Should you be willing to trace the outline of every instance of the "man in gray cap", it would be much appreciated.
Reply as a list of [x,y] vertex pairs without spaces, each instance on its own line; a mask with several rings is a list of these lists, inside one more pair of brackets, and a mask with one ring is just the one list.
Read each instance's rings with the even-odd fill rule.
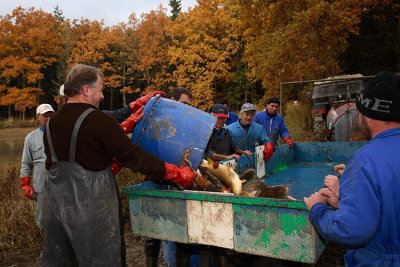
[[339,199],[331,193],[327,187],[303,199],[310,211],[310,220],[318,232],[327,240],[343,244],[349,247],[344,258],[347,266],[400,266],[400,195],[398,191],[400,187],[399,171],[400,157],[400,77],[389,72],[380,72],[362,90],[356,103],[359,114],[358,120],[364,134],[370,141],[349,159],[340,180]]
[[23,154],[22,154],[20,174],[21,181],[21,185],[24,195],[29,199],[36,201],[36,215],[35,220],[40,229],[41,211],[40,207],[41,197],[41,193],[44,185],[45,171],[45,164],[46,156],[44,151],[43,138],[43,134],[46,123],[54,113],[54,110],[50,104],[40,104],[36,110],[36,118],[39,124],[38,128],[27,135],[24,142]]
[[232,138],[233,145],[236,150],[243,150],[245,154],[249,156],[256,151],[254,147],[264,145],[264,160],[270,159],[272,155],[274,147],[268,138],[265,130],[262,126],[254,122],[253,121],[255,115],[256,109],[254,105],[250,103],[246,103],[242,105],[240,113],[240,119],[236,122],[228,126],[228,129],[231,134]]

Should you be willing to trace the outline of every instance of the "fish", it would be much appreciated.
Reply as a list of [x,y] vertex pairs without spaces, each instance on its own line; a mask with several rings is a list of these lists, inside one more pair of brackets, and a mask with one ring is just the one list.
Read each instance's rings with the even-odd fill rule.
[[[207,180],[215,186],[211,188],[213,188],[216,187],[217,191],[213,190],[212,191],[217,192],[220,191],[220,192],[224,191],[224,186],[218,178],[216,177],[210,172],[201,166],[198,166],[198,172],[200,172],[200,175],[204,177],[206,177]],[[210,186],[207,184],[206,184],[205,188]],[[205,190],[207,191],[211,191],[212,190]]]
[[258,197],[270,198],[274,198],[285,199],[288,197],[288,186],[286,185],[276,185],[274,186],[270,186],[267,188],[261,191]]
[[245,183],[243,187],[243,191],[246,192],[252,196],[256,197],[273,198],[277,198],[284,199],[288,198],[288,192],[289,190],[287,185],[279,185],[271,186],[263,182],[258,180],[254,180],[254,181],[247,183]]
[[231,188],[232,192],[236,195],[240,195],[242,191],[242,183],[238,175],[234,170],[236,166],[236,164],[235,164],[231,167],[230,165],[226,166],[223,165],[213,161],[213,160],[209,158],[208,157],[207,162],[203,162],[199,165],[203,168],[208,171],[215,176],[226,186]]
[[256,171],[253,169],[249,169],[239,174],[239,176],[240,180],[244,181],[248,181],[254,178],[255,177]]

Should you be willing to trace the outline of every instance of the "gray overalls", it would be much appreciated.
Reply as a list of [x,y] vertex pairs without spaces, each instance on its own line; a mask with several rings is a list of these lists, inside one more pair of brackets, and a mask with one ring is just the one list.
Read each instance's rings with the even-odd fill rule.
[[51,154],[52,162],[45,184],[43,196],[43,232],[44,236],[43,255],[43,266],[120,266],[125,265],[125,257],[122,219],[116,183],[115,179],[110,166],[103,170],[96,172],[85,169],[75,161],[76,143],[77,137],[81,124],[88,114],[95,109],[90,108],[81,114],[74,126],[70,146],[69,161],[58,161],[51,138],[49,121],[46,126],[47,138]]

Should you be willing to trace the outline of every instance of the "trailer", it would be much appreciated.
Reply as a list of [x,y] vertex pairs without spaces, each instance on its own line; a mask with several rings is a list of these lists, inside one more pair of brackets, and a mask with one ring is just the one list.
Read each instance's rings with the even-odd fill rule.
[[[123,192],[128,195],[129,200],[130,216],[133,234],[139,236],[183,243],[203,244],[227,248],[239,252],[287,260],[305,263],[315,263],[325,248],[326,242],[315,231],[308,218],[309,212],[303,201],[303,197],[306,197],[322,188],[325,175],[333,174],[333,166],[340,163],[345,163],[349,156],[363,146],[365,142],[325,142],[321,143],[296,143],[291,150],[288,145],[279,146],[270,160],[265,163],[265,175],[260,179],[270,185],[286,184],[289,188],[289,195],[297,200],[236,196],[232,194],[185,190],[181,191],[173,190],[165,190],[165,186],[152,182],[146,182],[124,188]],[[236,170],[240,172],[250,168],[256,168],[260,162],[254,154],[252,158],[241,157]]]

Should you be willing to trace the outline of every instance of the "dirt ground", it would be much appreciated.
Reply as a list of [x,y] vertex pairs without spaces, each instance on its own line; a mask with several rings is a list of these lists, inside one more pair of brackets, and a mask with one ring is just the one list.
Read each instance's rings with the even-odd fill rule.
[[[238,266],[249,267],[274,266],[278,267],[295,266],[303,266],[327,267],[344,266],[343,257],[345,251],[344,247],[336,244],[329,244],[319,259],[317,263],[313,265],[303,264],[275,259],[262,257],[249,257],[245,263]],[[0,266],[15,267],[23,267],[28,266],[33,267],[37,267],[41,266],[40,247],[39,247],[28,250],[14,251],[0,256]],[[125,233],[127,256],[127,265],[134,267],[145,267],[144,246],[144,239],[139,237],[134,237],[129,232]],[[161,255],[159,258],[159,267],[166,267]]]

